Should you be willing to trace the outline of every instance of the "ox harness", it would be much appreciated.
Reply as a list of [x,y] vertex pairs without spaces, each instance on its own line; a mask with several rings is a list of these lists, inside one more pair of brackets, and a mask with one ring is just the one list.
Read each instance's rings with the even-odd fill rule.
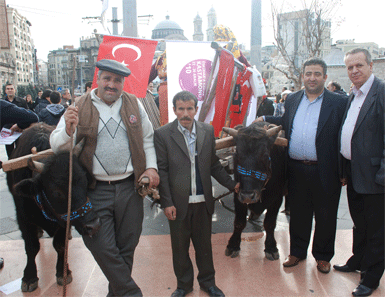
[[[59,223],[61,225],[67,221],[67,213],[63,214],[57,214],[49,201],[46,196],[44,191],[41,191],[41,195],[37,194],[34,198],[35,202],[41,211],[44,217],[48,220]],[[87,199],[85,203],[80,207],[76,210],[71,212],[70,217],[70,221],[71,221],[83,216],[92,209],[92,205],[87,196]],[[45,201],[46,207],[46,209],[43,204]]]
[[237,165],[237,170],[238,174],[251,177],[261,181],[264,182],[262,189],[263,190],[264,190],[270,178],[270,175],[262,172],[250,169],[247,169],[239,165]]

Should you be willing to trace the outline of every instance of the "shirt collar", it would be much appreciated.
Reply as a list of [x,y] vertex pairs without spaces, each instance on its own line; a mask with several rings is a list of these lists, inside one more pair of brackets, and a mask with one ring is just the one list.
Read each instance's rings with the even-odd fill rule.
[[309,100],[306,93],[306,89],[304,92],[304,95],[303,95],[306,100],[307,100],[311,103],[317,102],[318,100],[322,100],[324,96],[324,89],[323,91],[315,100],[311,102]]
[[187,132],[192,135],[194,135],[195,137],[196,133],[196,129],[195,120],[194,120],[192,129],[191,134],[190,132],[187,128],[183,127],[180,123],[178,119],[178,128],[184,135]]
[[371,75],[365,83],[359,89],[355,86],[353,87],[353,91],[354,95],[357,95],[358,91],[360,90],[363,94],[365,96],[367,95],[374,81],[374,76],[372,73]]

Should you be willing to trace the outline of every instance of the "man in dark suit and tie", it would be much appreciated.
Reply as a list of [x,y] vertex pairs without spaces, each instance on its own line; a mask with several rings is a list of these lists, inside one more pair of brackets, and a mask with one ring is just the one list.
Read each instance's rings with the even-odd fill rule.
[[384,182],[385,178],[384,117],[385,82],[375,77],[372,73],[373,64],[370,53],[365,49],[357,48],[346,53],[345,59],[348,75],[354,86],[343,119],[343,123],[340,133],[340,146],[343,182],[347,183],[347,191],[350,214],[354,223],[353,232],[353,254],[344,265],[333,265],[336,270],[344,272],[361,271],[361,283],[353,292],[353,296],[369,296],[378,286],[384,271]]
[[[337,214],[341,188],[338,170],[338,134],[347,100],[338,95],[327,90],[324,86],[327,77],[326,73],[327,67],[324,61],[318,58],[312,58],[304,62],[302,76],[305,89],[288,95],[285,104],[285,112],[282,117],[265,116],[265,120],[271,123],[282,125],[288,136],[289,143],[288,152],[288,176],[289,180],[288,191],[291,199],[290,236],[290,254],[283,264],[284,267],[294,267],[302,260],[306,258],[311,235],[312,223],[314,212],[316,222],[313,242],[312,253],[317,263],[317,269],[323,273],[328,273],[330,269],[330,261],[334,254]],[[258,117],[257,121],[264,120]]]
[[183,91],[176,94],[173,100],[174,112],[177,117],[176,120],[156,130],[154,136],[154,142],[156,151],[160,181],[159,187],[162,207],[169,222],[173,255],[173,265],[177,280],[177,288],[171,296],[184,296],[192,291],[194,275],[193,268],[189,255],[190,239],[192,241],[196,254],[196,261],[199,272],[197,277],[201,288],[211,296],[224,296],[223,292],[215,285],[215,273],[212,254],[211,237],[212,215],[214,211],[211,176],[215,178],[218,182],[229,189],[234,189],[238,191],[239,185],[229,176],[221,165],[215,151],[215,140],[213,126],[195,121],[194,117],[198,110],[196,97],[191,92]]

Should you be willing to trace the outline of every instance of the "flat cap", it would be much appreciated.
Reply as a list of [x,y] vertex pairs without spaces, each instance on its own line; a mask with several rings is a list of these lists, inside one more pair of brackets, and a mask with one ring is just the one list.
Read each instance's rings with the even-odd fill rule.
[[131,73],[130,69],[129,69],[122,64],[114,60],[108,59],[103,59],[96,62],[96,67],[100,69],[98,70],[102,70],[117,74],[122,76],[125,77],[129,76]]

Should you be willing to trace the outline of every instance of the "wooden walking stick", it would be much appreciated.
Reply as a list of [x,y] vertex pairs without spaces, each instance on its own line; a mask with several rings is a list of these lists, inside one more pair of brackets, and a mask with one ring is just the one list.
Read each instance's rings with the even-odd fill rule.
[[[72,181],[73,173],[72,175],[73,167],[73,124],[71,124],[70,134],[70,138],[69,171],[69,181],[68,200],[67,219],[66,226],[65,247],[64,258],[63,279],[63,297],[67,296],[66,295],[67,276],[68,264],[68,244],[70,233],[70,224],[72,197]],[[75,102],[73,104],[75,107]]]

